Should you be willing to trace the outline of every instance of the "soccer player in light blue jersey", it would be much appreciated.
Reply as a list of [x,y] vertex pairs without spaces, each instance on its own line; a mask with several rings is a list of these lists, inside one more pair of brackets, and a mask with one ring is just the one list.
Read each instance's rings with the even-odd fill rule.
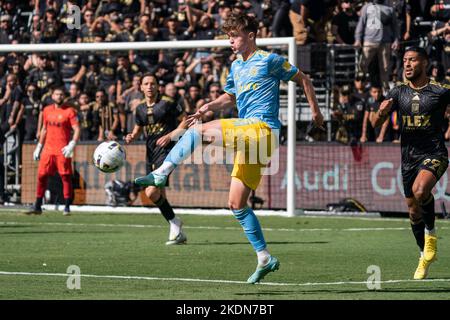
[[[313,86],[308,76],[279,55],[258,49],[256,45],[256,37],[258,29],[258,21],[253,17],[243,14],[232,14],[224,24],[223,29],[229,37],[232,51],[238,55],[231,68],[223,94],[219,98],[204,105],[187,120],[190,128],[176,144],[160,167],[148,175],[134,180],[136,184],[144,186],[164,186],[168,175],[191,154],[196,147],[202,143],[202,137],[210,139],[226,148],[232,148],[236,151],[228,201],[230,209],[241,225],[257,256],[258,263],[255,272],[248,278],[247,283],[257,283],[269,273],[278,269],[280,264],[277,258],[269,253],[259,221],[253,211],[247,204],[251,191],[256,189],[261,180],[262,172],[267,163],[259,158],[256,162],[248,161],[249,150],[241,150],[236,146],[243,141],[247,147],[257,145],[259,149],[264,147],[267,155],[271,155],[276,144],[276,132],[281,126],[279,119],[279,90],[280,80],[295,82],[303,88],[312,112],[312,117],[315,125],[321,127],[323,123],[323,117],[319,109]],[[202,124],[197,123],[206,112],[219,110],[223,108],[237,105],[239,119],[221,119]]]

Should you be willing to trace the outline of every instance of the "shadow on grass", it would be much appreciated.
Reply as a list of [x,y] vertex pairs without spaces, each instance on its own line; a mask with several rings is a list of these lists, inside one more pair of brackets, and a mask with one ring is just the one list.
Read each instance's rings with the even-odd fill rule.
[[[330,242],[324,241],[276,241],[274,242],[267,242],[268,245],[276,245],[295,244],[326,244]],[[212,242],[206,241],[204,242],[188,242],[189,245],[200,245],[198,246],[205,245],[247,245],[250,243],[244,241],[240,242]]]

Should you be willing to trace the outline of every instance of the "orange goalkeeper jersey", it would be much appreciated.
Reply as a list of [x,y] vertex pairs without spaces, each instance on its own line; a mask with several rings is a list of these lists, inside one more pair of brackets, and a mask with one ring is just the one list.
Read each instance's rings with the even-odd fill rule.
[[43,152],[55,155],[61,155],[62,153],[61,149],[67,145],[71,139],[71,134],[72,126],[78,124],[77,113],[75,109],[69,106],[62,105],[61,107],[57,108],[53,104],[44,108],[43,113],[43,124],[47,130]]

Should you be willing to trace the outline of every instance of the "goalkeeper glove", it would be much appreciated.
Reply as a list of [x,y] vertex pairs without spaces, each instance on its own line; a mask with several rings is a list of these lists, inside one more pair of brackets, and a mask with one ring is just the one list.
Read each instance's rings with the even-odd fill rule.
[[34,161],[38,161],[40,159],[40,155],[43,145],[40,143],[39,142],[33,153],[33,159]]
[[71,140],[68,145],[67,145],[61,150],[65,158],[71,158],[73,155],[73,151],[75,147],[76,143],[75,141]]

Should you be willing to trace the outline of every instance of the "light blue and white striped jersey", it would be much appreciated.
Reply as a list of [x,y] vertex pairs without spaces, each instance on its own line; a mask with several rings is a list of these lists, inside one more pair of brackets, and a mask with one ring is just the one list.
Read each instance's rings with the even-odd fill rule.
[[267,52],[262,50],[258,50],[244,62],[240,55],[232,64],[230,72],[228,76],[224,91],[235,96],[239,118],[258,118],[265,122],[273,129],[278,129],[282,126],[279,120],[279,90],[280,80],[289,81],[298,71],[297,67],[293,66],[283,57],[277,54]]

